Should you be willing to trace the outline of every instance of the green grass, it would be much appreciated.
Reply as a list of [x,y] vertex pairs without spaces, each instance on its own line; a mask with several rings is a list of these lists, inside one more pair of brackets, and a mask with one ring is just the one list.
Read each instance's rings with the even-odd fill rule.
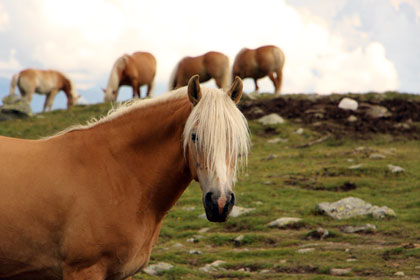
[[[307,148],[296,148],[320,137],[319,133],[304,126],[304,133],[300,135],[293,133],[303,125],[289,122],[271,129],[271,135],[266,134],[265,128],[255,122],[250,122],[253,144],[248,167],[240,174],[235,190],[238,206],[257,209],[238,218],[230,218],[226,223],[216,224],[197,217],[203,213],[200,186],[193,182],[164,220],[159,240],[152,252],[150,263],[169,262],[175,267],[159,277],[140,273],[136,275],[136,279],[342,279],[392,279],[396,271],[403,271],[408,278],[420,275],[420,250],[416,244],[420,243],[420,146],[418,141],[399,139],[386,135],[376,135],[371,140],[330,139]],[[110,108],[110,104],[99,104],[86,107],[76,107],[68,111],[59,111],[38,115],[31,119],[17,120],[0,123],[0,135],[34,139],[52,134],[72,124],[81,123],[104,114]],[[317,203],[326,201],[332,202],[348,196],[355,196],[379,206],[386,205],[396,212],[398,218],[379,220],[368,217],[339,221],[317,214],[314,210]],[[303,219],[303,225],[296,229],[283,229],[269,228],[266,224],[280,217],[298,217]],[[347,225],[362,225],[368,223],[375,224],[378,230],[369,234],[348,234],[340,232],[340,227]],[[324,240],[309,240],[306,234],[319,227],[327,229],[333,234]],[[221,270],[211,275],[201,272],[199,268],[216,260],[226,261]],[[396,92],[382,95],[369,94],[360,98],[409,98]],[[399,165],[407,170],[404,174],[396,175],[388,171],[387,164]],[[331,268],[352,268],[347,276],[331,276]],[[384,154],[386,159],[370,159],[369,154],[358,147],[366,147],[371,151]],[[288,140],[271,145],[268,140],[277,137]],[[349,183],[355,185],[354,189],[344,191],[341,187]],[[239,235],[245,236],[239,245],[233,241]],[[298,253],[301,248],[314,248],[312,252]],[[199,242],[189,243],[186,239],[198,236]],[[361,164],[361,169],[349,169],[350,165]],[[188,250],[200,250],[201,254],[190,254]],[[265,160],[269,154],[277,155],[274,159]],[[208,231],[203,234],[198,231],[207,227]],[[301,96],[291,96],[287,98],[305,98]],[[181,243],[183,247],[173,247],[177,243]],[[416,245],[410,249],[409,243]]]

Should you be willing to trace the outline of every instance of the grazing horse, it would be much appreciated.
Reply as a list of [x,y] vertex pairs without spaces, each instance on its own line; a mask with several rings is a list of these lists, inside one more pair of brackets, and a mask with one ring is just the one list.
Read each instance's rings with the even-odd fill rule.
[[246,162],[250,142],[247,121],[236,106],[242,94],[242,81],[237,77],[229,91],[200,87],[198,76],[193,76],[189,82],[188,86],[152,99],[131,101],[130,105],[123,105],[105,117],[82,126],[74,126],[53,136],[37,140],[28,140],[0,137],[0,158],[3,163],[0,172],[0,279],[92,279],[124,279],[138,272],[147,264],[153,247],[158,238],[163,218],[176,202],[193,179],[201,183],[203,207],[209,221],[222,222],[226,220],[235,202],[232,186],[235,181],[237,166]]
[[133,89],[133,98],[137,97],[141,98],[140,87],[147,84],[147,91],[146,96],[149,97],[153,88],[156,71],[156,60],[154,56],[147,52],[136,52],[131,55],[125,54],[117,59],[112,68],[106,89],[103,90],[105,94],[104,101],[116,101],[119,88],[124,85],[131,86]]
[[[259,89],[257,82],[258,79],[268,76],[274,84],[275,89],[275,93],[277,96],[280,92],[283,74],[282,73],[285,60],[285,56],[281,49],[275,46],[263,46],[256,49],[252,49],[244,48],[238,53],[235,59],[232,72],[234,76],[238,76],[243,79],[248,78],[253,78],[255,83],[256,91]],[[273,76],[275,72],[276,76]]]
[[185,57],[176,66],[171,75],[169,85],[169,90],[175,89],[186,85],[192,76],[198,74],[200,78],[200,84],[213,78],[219,88],[227,88],[230,82],[229,59],[227,56],[219,52],[209,52],[203,55],[195,57]]
[[22,97],[30,104],[34,93],[46,95],[46,97],[43,108],[43,113],[47,110],[51,111],[52,105],[57,93],[61,90],[67,95],[67,105],[68,109],[72,105],[76,104],[79,97],[72,81],[66,76],[63,73],[53,70],[26,69],[15,75],[12,78],[9,95],[15,95],[15,87],[18,86]]

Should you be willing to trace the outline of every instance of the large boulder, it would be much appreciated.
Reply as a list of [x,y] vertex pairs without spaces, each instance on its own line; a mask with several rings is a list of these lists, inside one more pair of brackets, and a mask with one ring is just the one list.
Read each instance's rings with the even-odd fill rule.
[[32,111],[30,105],[26,100],[21,98],[18,95],[15,94],[6,96],[2,99],[3,105],[0,109],[0,120],[7,120],[19,118],[26,118],[32,116]]

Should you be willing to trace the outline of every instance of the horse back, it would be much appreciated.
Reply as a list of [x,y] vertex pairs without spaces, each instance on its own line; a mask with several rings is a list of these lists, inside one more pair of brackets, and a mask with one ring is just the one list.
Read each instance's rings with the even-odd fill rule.
[[140,85],[152,83],[156,73],[156,69],[157,63],[155,57],[151,53],[145,52],[136,52],[127,58],[127,59],[124,71],[124,74],[132,79],[137,79]]

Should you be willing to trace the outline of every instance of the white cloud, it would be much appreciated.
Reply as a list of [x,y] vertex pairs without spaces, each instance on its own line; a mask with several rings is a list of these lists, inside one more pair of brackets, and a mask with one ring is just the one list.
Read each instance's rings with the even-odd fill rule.
[[9,52],[9,55],[7,60],[5,61],[1,61],[0,59],[0,76],[5,77],[9,77],[11,72],[13,73],[19,71],[21,67],[21,65],[17,59],[16,56],[16,51],[15,49],[11,49]]
[[9,15],[2,4],[0,2],[0,32],[6,30],[9,26],[10,21],[9,19]]
[[400,10],[400,6],[403,4],[407,4],[411,6],[415,9],[416,17],[416,21],[419,22],[420,22],[420,2],[417,0],[390,0],[390,2],[394,8],[398,11]]

